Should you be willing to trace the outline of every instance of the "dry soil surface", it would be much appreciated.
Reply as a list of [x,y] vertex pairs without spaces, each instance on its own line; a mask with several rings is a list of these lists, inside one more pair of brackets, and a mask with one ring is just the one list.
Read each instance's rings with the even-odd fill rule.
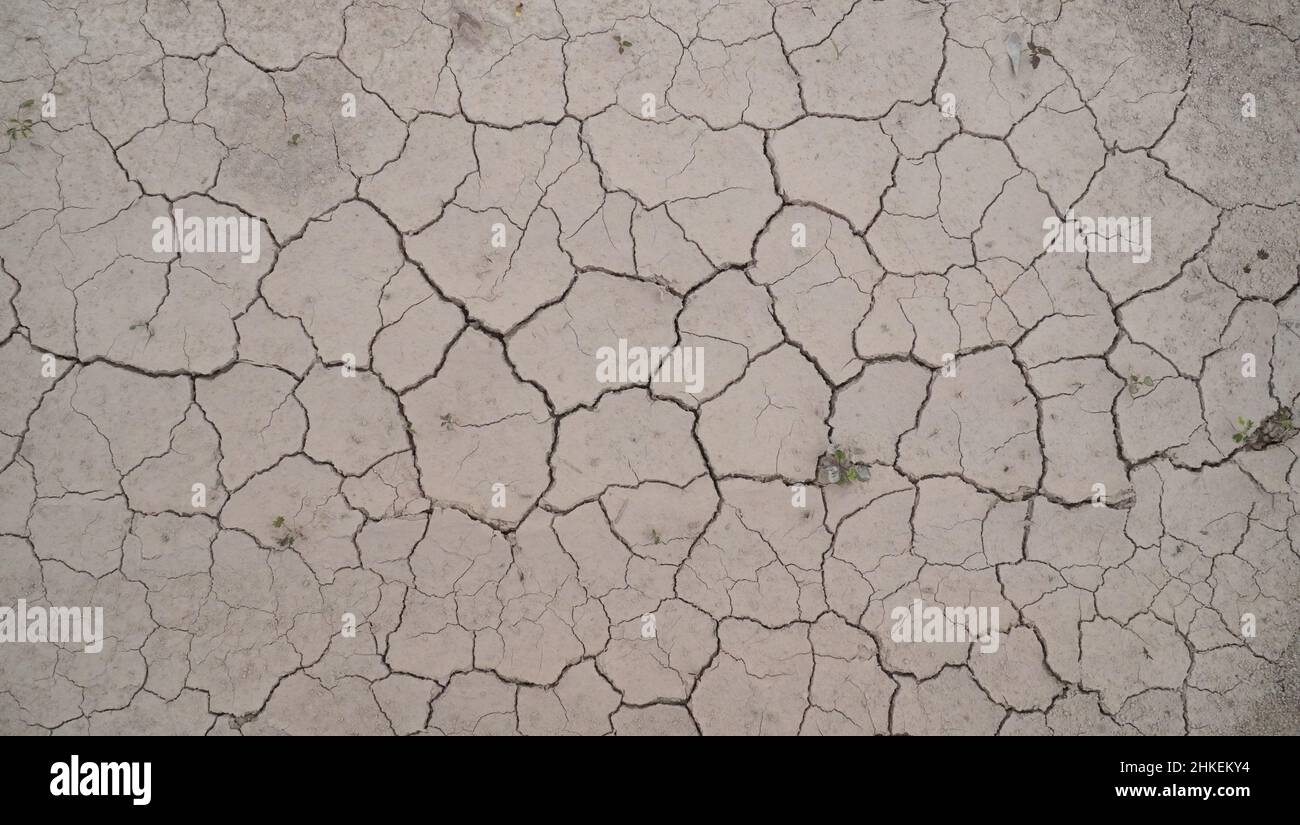
[[[4,0],[0,15],[0,353],[0,733],[789,734],[1191,734],[1296,730],[1296,628],[1300,613],[1300,439],[1272,414],[1300,397],[1300,7],[1295,0],[545,0],[468,3],[410,0]],[[103,608],[102,646],[17,640],[24,605]],[[905,640],[915,599],[924,607],[985,608],[982,639]],[[681,372],[638,373],[638,348],[675,348]],[[1046,244],[1053,218],[1095,222],[1059,251]],[[847,454],[840,484],[818,462],[838,447]]]

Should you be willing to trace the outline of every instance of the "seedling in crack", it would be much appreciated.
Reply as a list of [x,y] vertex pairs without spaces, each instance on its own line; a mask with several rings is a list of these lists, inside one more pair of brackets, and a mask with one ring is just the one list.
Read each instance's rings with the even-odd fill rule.
[[652,528],[650,532],[650,536],[652,544],[658,545],[662,543],[662,539],[656,528]]
[[623,54],[627,48],[630,48],[633,44],[632,42],[625,39],[618,34],[613,34],[614,40],[618,45],[618,50],[619,54]]
[[273,519],[272,524],[273,528],[278,531],[284,531],[278,536],[274,537],[275,544],[281,549],[292,548],[295,544],[295,542],[303,538],[302,532],[298,527],[286,527],[286,518],[282,515],[278,515]]
[[35,122],[26,116],[28,111],[36,102],[32,99],[28,99],[19,104],[17,116],[9,118],[7,127],[5,131],[11,146],[19,139],[30,138]]
[[1027,45],[1023,43],[1018,33],[1013,32],[1007,38],[1006,47],[1014,75],[1018,73],[1022,54],[1027,54],[1031,67],[1037,69],[1043,56],[1052,56],[1050,49],[1034,43],[1032,31]]
[[453,415],[447,412],[440,417],[441,424],[444,429],[451,430],[460,424]]
[[1233,441],[1253,450],[1259,450],[1286,441],[1300,432],[1293,420],[1293,413],[1290,407],[1282,406],[1264,419],[1252,430],[1250,426],[1255,423],[1238,417],[1238,424],[1243,426],[1233,436]]
[[870,468],[864,463],[854,461],[850,452],[841,447],[836,447],[830,452],[822,456],[818,462],[818,482],[824,485],[844,485],[850,482],[869,480],[870,475]]
[[1033,69],[1037,69],[1042,56],[1052,56],[1052,52],[1048,48],[1035,44],[1031,36],[1028,46],[1030,64]]
[[1235,431],[1231,439],[1236,443],[1244,443],[1254,425],[1253,421],[1239,416],[1236,421]]
[[1130,374],[1128,381],[1128,389],[1131,396],[1136,396],[1140,392],[1142,387],[1153,387],[1153,379],[1149,376],[1144,376],[1140,377],[1135,374]]

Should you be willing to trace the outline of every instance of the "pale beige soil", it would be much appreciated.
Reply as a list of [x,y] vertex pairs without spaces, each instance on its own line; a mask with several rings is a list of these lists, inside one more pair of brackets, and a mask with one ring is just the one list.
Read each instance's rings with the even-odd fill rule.
[[[5,0],[0,5],[0,117],[34,121],[0,146],[0,605],[102,605],[107,636],[98,654],[74,644],[0,643],[0,734],[461,734],[1156,734],[1295,733],[1300,724],[1296,629],[1300,614],[1300,438],[1255,451],[1234,440],[1238,416],[1258,422],[1300,397],[1300,11],[1297,0],[546,0],[465,3],[411,0]],[[928,605],[997,607],[1000,645],[895,642],[890,611],[919,597]],[[1151,255],[1044,252],[1044,220],[1075,215],[1151,218]],[[155,251],[153,221],[178,207],[188,215],[258,218],[260,254]],[[598,380],[598,353],[622,339],[637,347],[699,347],[702,384]],[[869,479],[819,486],[818,459],[839,445],[869,467]],[[1005,42],[1014,31],[1027,46],[1014,73]]]

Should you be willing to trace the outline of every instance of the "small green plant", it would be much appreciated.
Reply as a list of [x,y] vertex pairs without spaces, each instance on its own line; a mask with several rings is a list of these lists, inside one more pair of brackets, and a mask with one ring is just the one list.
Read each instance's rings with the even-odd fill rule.
[[295,544],[295,542],[303,538],[302,531],[296,527],[286,527],[286,518],[282,515],[278,515],[272,520],[272,525],[275,530],[284,531],[279,535],[274,537],[275,544],[281,548],[292,548]]
[[1144,376],[1140,377],[1135,374],[1130,374],[1128,381],[1128,390],[1131,396],[1135,396],[1140,392],[1142,387],[1153,387],[1153,379],[1149,376]]
[[1253,450],[1259,450],[1288,440],[1299,432],[1293,420],[1293,413],[1290,407],[1282,406],[1259,422],[1257,427],[1252,421],[1238,417],[1236,431],[1233,436],[1233,441]]
[[650,532],[650,536],[652,544],[658,545],[662,543],[662,539],[656,528],[652,528]]
[[25,139],[31,136],[35,122],[26,116],[35,102],[32,98],[19,103],[18,116],[9,118],[7,127],[5,131],[11,145],[21,138]]
[[445,413],[440,418],[442,429],[450,430],[458,426],[459,421],[450,413]]
[[850,452],[841,447],[837,447],[820,458],[818,464],[818,479],[821,484],[843,485],[855,481],[867,481],[870,476],[870,468],[864,463],[855,461]]
[[613,35],[614,40],[618,46],[618,50],[619,54],[623,54],[627,48],[630,48],[633,44],[632,42],[625,39],[617,33]]
[[1298,430],[1292,419],[1292,411],[1290,407],[1282,406],[1270,418],[1265,420],[1261,426],[1261,431],[1272,427],[1277,429],[1282,439],[1288,438],[1296,434]]
[[301,141],[301,133],[294,133],[288,140],[289,145],[294,146],[298,146]]
[[1245,442],[1255,422],[1251,420],[1239,416],[1236,421],[1235,431],[1232,437],[1232,441],[1239,444]]

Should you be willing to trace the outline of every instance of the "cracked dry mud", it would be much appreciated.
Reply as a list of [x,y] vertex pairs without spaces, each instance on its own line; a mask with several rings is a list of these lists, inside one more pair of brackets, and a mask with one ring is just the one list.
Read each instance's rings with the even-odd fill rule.
[[[103,605],[104,646],[0,643],[0,733],[250,734],[1188,734],[1297,731],[1296,629],[1300,614],[1300,438],[1259,449],[1234,440],[1238,415],[1257,421],[1300,399],[1300,6],[1293,0],[535,0],[465,4],[423,0],[7,0],[0,9],[0,111],[36,121],[0,151],[0,604]],[[895,642],[890,611],[913,602],[998,607],[1001,645]],[[1044,253],[1043,218],[1076,215],[1151,217],[1151,256]],[[152,221],[178,207],[188,214],[259,218],[261,256],[154,251]],[[703,386],[596,379],[596,352],[623,339],[636,346],[701,347]],[[870,466],[869,479],[825,488],[814,483],[820,455],[841,444]],[[1044,51],[1013,74],[1004,44],[1011,31]]]

